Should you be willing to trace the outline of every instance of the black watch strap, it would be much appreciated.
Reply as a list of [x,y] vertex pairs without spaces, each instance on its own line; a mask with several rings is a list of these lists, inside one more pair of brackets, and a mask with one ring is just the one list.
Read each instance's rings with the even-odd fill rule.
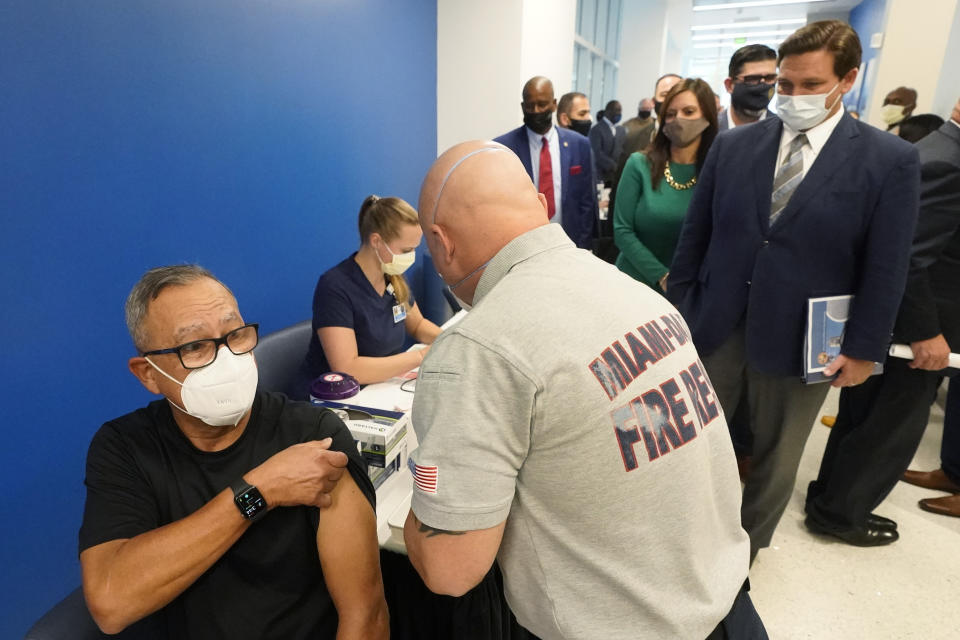
[[241,477],[230,485],[234,495],[234,501],[241,514],[244,518],[252,521],[257,519],[267,513],[268,509],[267,503],[260,492],[255,486],[251,485]]

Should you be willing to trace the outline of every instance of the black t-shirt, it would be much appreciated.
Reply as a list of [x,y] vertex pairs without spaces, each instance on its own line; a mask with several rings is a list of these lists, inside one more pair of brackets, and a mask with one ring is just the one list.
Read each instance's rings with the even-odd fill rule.
[[[167,400],[157,400],[146,407],[103,425],[94,437],[88,453],[86,475],[87,497],[79,541],[80,551],[111,540],[130,538],[193,514],[234,481],[281,450],[298,443],[333,437],[331,449],[345,452],[349,456],[348,471],[373,506],[375,493],[349,430],[334,413],[305,403],[293,402],[281,394],[260,392],[255,399],[250,419],[241,437],[224,451],[206,452],[196,449],[177,426]],[[266,639],[335,638],[337,615],[323,578],[315,540],[320,511],[312,507],[277,507],[252,525],[212,567],[170,604],[153,616],[150,626],[162,629],[161,635],[173,639]]]

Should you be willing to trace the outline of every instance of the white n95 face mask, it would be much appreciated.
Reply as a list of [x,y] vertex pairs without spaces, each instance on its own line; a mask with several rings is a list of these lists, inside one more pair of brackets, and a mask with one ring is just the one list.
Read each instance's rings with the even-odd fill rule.
[[200,369],[192,369],[182,384],[154,364],[149,357],[144,358],[163,375],[181,386],[181,396],[184,408],[170,401],[177,409],[198,419],[211,426],[221,426],[236,425],[253,404],[258,380],[258,373],[252,352],[236,356],[225,346],[221,346],[214,362]]
[[830,106],[825,105],[826,98],[838,87],[839,83],[834,88],[823,94],[789,96],[778,93],[776,103],[778,116],[783,122],[796,131],[805,131],[810,129],[824,121],[830,111],[842,97],[842,92]]
[[398,276],[402,274],[414,264],[416,255],[415,250],[409,252],[397,254],[393,253],[388,246],[384,243],[386,250],[390,253],[392,257],[390,262],[385,262],[380,259],[379,252],[376,252],[381,264],[382,271],[387,275]]

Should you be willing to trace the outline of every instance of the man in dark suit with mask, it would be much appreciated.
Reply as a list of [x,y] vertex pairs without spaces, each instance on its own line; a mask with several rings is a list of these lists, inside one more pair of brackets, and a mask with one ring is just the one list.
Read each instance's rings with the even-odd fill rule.
[[598,179],[603,181],[607,186],[611,186],[616,176],[616,169],[624,147],[626,136],[624,129],[619,125],[622,115],[622,107],[618,101],[613,100],[608,102],[603,111],[603,117],[599,119],[590,130],[589,135],[590,142],[597,169]]
[[[711,147],[682,229],[668,281],[667,294],[685,316],[726,415],[734,415],[745,384],[754,436],[753,465],[742,498],[742,524],[750,535],[752,555],[768,545],[791,495],[804,445],[829,387],[824,384],[804,385],[801,380],[806,308],[810,297],[854,294],[841,352],[826,370],[836,387],[861,385],[885,356],[905,281],[918,203],[919,167],[916,149],[902,140],[850,118],[842,109],[842,96],[854,85],[861,57],[859,38],[848,24],[835,20],[810,23],[787,38],[779,49],[778,116],[718,136]],[[862,539],[881,545],[897,538],[886,522],[875,519],[862,525]]]
[[598,212],[590,144],[587,138],[571,130],[553,126],[553,115],[557,108],[552,81],[542,76],[535,76],[523,86],[521,107],[523,114],[524,125],[497,137],[495,141],[509,148],[517,154],[537,189],[547,198],[549,221],[559,223],[576,245],[581,248],[590,249],[596,234]]
[[724,80],[724,85],[731,98],[731,108],[722,112],[718,118],[719,130],[723,131],[762,120],[774,114],[767,107],[774,94],[777,76],[777,53],[765,45],[755,44],[742,47],[731,56],[728,69],[729,77]]
[[[894,328],[894,342],[910,344],[914,357],[912,361],[888,357],[883,375],[868,380],[863,386],[842,390],[836,424],[831,431],[817,480],[809,485],[807,500],[808,527],[848,541],[849,533],[888,495],[913,458],[927,424],[931,405],[939,388],[951,351],[960,352],[960,100],[948,122],[918,142],[922,173],[920,207],[906,288]],[[942,470],[925,474],[912,471],[905,479],[921,486],[960,494],[960,470],[950,466],[948,450]],[[921,500],[921,508],[947,515],[960,516],[960,498],[954,496]],[[955,434],[944,426],[944,444],[955,442]]]

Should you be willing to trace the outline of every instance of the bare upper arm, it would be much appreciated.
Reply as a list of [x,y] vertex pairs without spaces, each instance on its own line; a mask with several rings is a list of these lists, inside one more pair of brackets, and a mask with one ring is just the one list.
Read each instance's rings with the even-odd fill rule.
[[377,538],[375,511],[350,474],[345,472],[332,493],[332,505],[321,510],[317,536],[317,547],[326,584],[342,622],[345,618],[366,616],[373,610],[385,605],[379,559],[379,546]]

